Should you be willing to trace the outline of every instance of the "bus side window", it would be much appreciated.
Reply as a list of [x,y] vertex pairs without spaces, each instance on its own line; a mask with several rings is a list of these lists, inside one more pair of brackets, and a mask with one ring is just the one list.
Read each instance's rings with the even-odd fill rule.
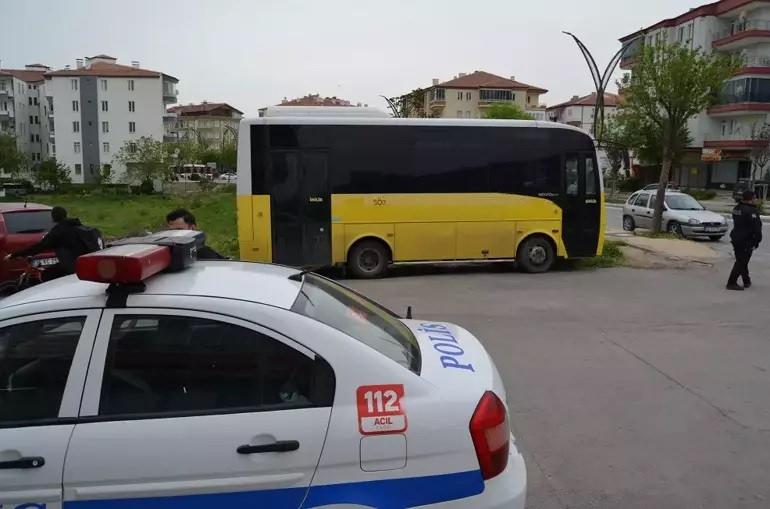
[[586,167],[585,175],[586,181],[585,188],[585,192],[586,196],[597,196],[597,187],[598,177],[594,161],[593,155],[587,155],[585,158],[585,169]]
[[565,160],[565,187],[566,195],[571,196],[577,196],[579,191],[579,161],[577,156],[573,155],[568,155]]

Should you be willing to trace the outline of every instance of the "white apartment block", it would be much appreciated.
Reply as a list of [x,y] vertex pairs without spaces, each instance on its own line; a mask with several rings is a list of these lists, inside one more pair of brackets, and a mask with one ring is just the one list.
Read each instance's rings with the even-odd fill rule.
[[48,103],[53,112],[53,129],[50,134],[57,160],[70,168],[73,183],[96,183],[100,170],[109,167],[115,181],[120,179],[126,169],[112,159],[123,145],[146,135],[162,142],[164,134],[164,120],[167,105],[177,102],[176,78],[159,72],[142,69],[137,61],[128,66],[117,64],[115,58],[103,54],[77,61],[76,67],[45,73],[45,90],[48,97]]
[[[595,122],[594,118],[597,95],[596,92],[585,96],[573,96],[570,100],[547,108],[547,119],[551,121],[567,124],[580,128],[592,134]],[[618,95],[610,93],[605,93],[604,100],[604,109],[605,121],[613,117],[616,113],[618,102]]]
[[18,149],[27,156],[29,163],[33,165],[51,157],[51,147],[49,141],[49,106],[46,96],[45,80],[44,75],[50,69],[40,64],[31,64],[22,69],[0,69],[0,133],[10,135],[16,138]]
[[769,122],[770,106],[770,0],[723,0],[698,7],[676,17],[661,21],[645,29],[620,39],[626,49],[620,68],[632,70],[634,60],[643,46],[662,41],[681,44],[708,52],[722,52],[737,55],[742,59],[743,66],[726,84],[718,104],[694,118],[689,125],[692,142],[681,168],[675,169],[673,180],[681,185],[695,187],[730,188],[740,178],[748,178],[751,170],[750,151],[753,145],[752,128]]

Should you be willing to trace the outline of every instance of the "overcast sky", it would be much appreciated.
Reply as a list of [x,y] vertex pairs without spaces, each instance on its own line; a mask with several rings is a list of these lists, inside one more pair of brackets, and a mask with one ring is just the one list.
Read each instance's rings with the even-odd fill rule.
[[139,60],[142,67],[177,76],[180,102],[226,102],[252,116],[260,107],[314,92],[384,108],[380,94],[394,96],[431,83],[431,78],[450,79],[458,73],[484,70],[550,90],[542,99],[550,105],[591,91],[592,83],[585,64],[575,44],[560,31],[569,30],[584,40],[602,68],[619,47],[618,38],[699,5],[695,0],[537,0],[433,1],[409,0],[306,0],[27,0],[1,2],[3,42],[0,51],[2,67],[19,68],[36,61],[57,69],[76,64],[74,59],[106,52],[128,66],[131,60]]

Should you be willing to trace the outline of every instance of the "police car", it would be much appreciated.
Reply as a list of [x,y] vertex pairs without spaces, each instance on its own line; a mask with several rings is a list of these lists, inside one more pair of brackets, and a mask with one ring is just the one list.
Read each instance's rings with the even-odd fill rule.
[[363,507],[380,508],[431,507],[524,508],[526,467],[509,430],[505,390],[495,366],[477,339],[464,329],[448,323],[402,319],[347,288],[322,277],[283,266],[225,261],[193,262],[196,241],[193,232],[175,232],[136,240],[78,258],[77,275],[46,283],[0,302],[0,505],[1,509],[262,507],[267,508]]

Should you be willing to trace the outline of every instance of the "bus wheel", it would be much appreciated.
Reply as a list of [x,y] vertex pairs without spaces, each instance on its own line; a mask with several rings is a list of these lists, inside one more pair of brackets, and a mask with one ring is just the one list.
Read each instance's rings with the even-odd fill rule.
[[358,278],[365,278],[369,279],[383,276],[387,270],[390,259],[389,249],[382,242],[375,240],[364,240],[356,243],[349,252],[347,266],[351,273]]
[[540,236],[534,236],[523,241],[518,248],[516,260],[524,270],[529,273],[540,273],[548,271],[552,266],[555,260],[555,255],[552,243],[544,237]]

